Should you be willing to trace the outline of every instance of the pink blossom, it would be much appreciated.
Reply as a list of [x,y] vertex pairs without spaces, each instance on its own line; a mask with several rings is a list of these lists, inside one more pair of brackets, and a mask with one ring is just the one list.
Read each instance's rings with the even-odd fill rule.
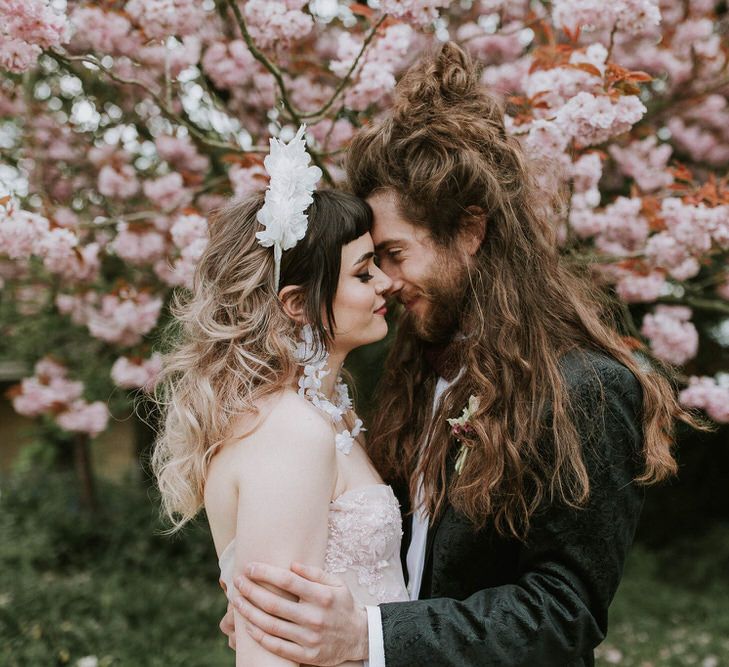
[[579,27],[594,31],[605,30],[610,30],[614,27],[622,31],[633,34],[637,34],[654,31],[660,22],[661,16],[657,0],[615,0],[608,4],[598,0],[555,0],[552,4],[552,18],[555,25],[569,28],[573,30]]
[[162,367],[162,355],[156,352],[148,359],[132,359],[125,357],[121,357],[116,360],[111,369],[111,375],[112,379],[118,386],[128,389],[142,388],[146,392],[152,391]]
[[168,211],[176,209],[188,204],[192,199],[192,194],[185,188],[182,176],[176,172],[172,172],[155,180],[146,181],[143,185],[144,194],[156,205],[163,210]]
[[719,383],[716,379],[709,377],[700,377],[692,376],[689,381],[689,386],[679,393],[679,401],[687,407],[702,409],[713,419],[718,422],[729,422],[729,385]]
[[655,308],[654,314],[645,315],[641,329],[641,333],[648,338],[651,350],[657,358],[675,365],[680,365],[684,364],[695,356],[698,350],[698,333],[694,325],[689,321],[692,315],[691,309],[680,306],[666,306],[660,305]]
[[574,191],[579,193],[586,192],[596,189],[602,176],[602,159],[599,153],[595,152],[587,152],[580,156],[576,161],[572,163],[571,172]]
[[42,359],[35,365],[34,376],[22,380],[19,386],[19,390],[12,400],[14,408],[19,414],[30,417],[36,417],[53,410],[56,410],[79,398],[83,392],[83,383],[78,381],[72,381],[67,378],[67,368],[47,357]]
[[243,40],[233,40],[229,42],[215,42],[206,49],[202,59],[202,67],[217,88],[226,89],[233,89],[248,83],[255,68],[257,62],[250,52]]
[[104,165],[99,172],[97,188],[104,196],[122,199],[126,199],[135,195],[140,190],[135,168],[128,164],[123,164],[116,168],[109,165]]
[[90,291],[81,295],[60,293],[56,296],[55,303],[57,310],[63,315],[68,315],[75,324],[85,326],[88,320],[88,313],[91,311],[97,300],[96,294]]
[[102,340],[124,346],[131,346],[140,342],[143,336],[151,331],[157,323],[163,303],[162,298],[143,293],[123,295],[106,294],[102,296],[100,304],[87,312],[87,325],[91,335]]
[[654,301],[665,292],[667,285],[664,274],[659,271],[653,271],[645,275],[626,271],[621,275],[615,287],[617,295],[624,301],[628,303],[645,303]]
[[645,254],[654,266],[665,268],[674,279],[683,280],[696,276],[700,270],[700,266],[697,260],[690,254],[689,249],[668,232],[660,232],[651,236],[646,245]]
[[191,244],[198,239],[207,239],[208,235],[208,221],[203,217],[196,214],[185,214],[177,217],[171,228],[171,235],[176,246],[181,249]]
[[157,70],[166,72],[172,79],[177,78],[183,70],[197,64],[200,58],[202,46],[200,38],[196,35],[186,35],[179,41],[175,39],[169,39],[163,42],[153,42],[137,48],[135,55],[137,60]]
[[517,58],[524,51],[525,45],[522,43],[518,28],[522,26],[522,22],[508,23],[501,28],[507,34],[487,33],[482,26],[475,22],[470,22],[462,25],[457,30],[456,37],[459,42],[464,42],[467,47],[480,61],[490,64],[494,63],[511,62]]
[[603,232],[605,222],[604,215],[600,212],[594,210],[595,203],[588,201],[583,201],[584,195],[577,194],[572,197],[569,216],[569,225],[575,233],[578,238],[585,239]]
[[569,141],[569,136],[562,125],[553,121],[537,119],[528,126],[528,133],[523,141],[526,150],[532,159],[554,163],[567,172],[571,167],[571,162],[565,152]]
[[234,191],[234,198],[243,198],[255,192],[261,192],[265,190],[268,184],[269,179],[268,174],[261,164],[256,163],[247,167],[236,165],[231,166],[228,172],[228,176]]
[[34,373],[38,378],[49,380],[59,378],[65,378],[67,375],[67,368],[54,360],[50,357],[43,357],[35,364]]
[[383,13],[386,13],[401,19],[419,27],[432,23],[438,16],[438,9],[449,6],[448,0],[380,0],[380,7]]
[[672,153],[672,146],[666,143],[658,145],[658,137],[652,135],[640,141],[634,141],[624,147],[614,144],[609,147],[609,152],[624,174],[634,179],[638,186],[645,192],[651,192],[669,186],[674,180],[672,174],[667,171],[667,165]]
[[[350,88],[345,96],[345,103],[352,109],[361,110],[380,100],[395,87],[395,72],[404,66],[415,36],[413,29],[409,25],[400,23],[388,27],[379,39],[371,45],[366,58],[361,61],[355,73],[355,84]],[[339,76],[344,76],[351,67],[362,46],[362,41],[353,37],[347,31],[340,34],[336,60],[330,62],[330,69]]]
[[76,254],[76,248],[78,245],[78,239],[74,233],[67,229],[61,228],[54,228],[47,233],[41,241],[37,250],[39,255],[43,256],[44,266],[52,273],[56,273],[62,275],[67,272],[69,265],[77,261]]
[[[645,243],[649,233],[649,226],[647,220],[641,215],[642,203],[641,198],[629,198],[620,196],[603,210],[604,222],[602,233],[597,245],[604,251],[620,254],[623,249],[628,252],[634,252],[641,248]],[[608,249],[607,244],[617,244],[617,248]]]
[[355,129],[349,120],[342,118],[333,121],[327,118],[319,122],[309,128],[309,134],[315,138],[319,144],[323,146],[326,150],[336,150],[345,147],[354,135]]
[[199,1],[195,0],[129,0],[124,8],[126,12],[144,32],[148,36],[154,38],[163,38],[171,35],[180,36],[192,34],[206,21],[206,14]]
[[256,43],[265,48],[269,47],[278,42],[289,42],[307,36],[313,28],[314,23],[312,17],[301,10],[306,4],[306,0],[248,0],[244,7],[244,14],[249,26],[250,33]]
[[120,223],[118,227],[118,233],[109,248],[124,260],[132,264],[139,264],[152,263],[161,258],[166,250],[165,237],[155,230],[139,230],[130,228],[127,223]]
[[668,120],[667,125],[672,135],[674,142],[696,162],[706,162],[713,165],[722,165],[729,162],[729,146],[719,133],[710,129],[705,129],[697,124],[691,124],[679,117],[673,117]]
[[587,92],[580,92],[566,103],[557,113],[556,121],[565,132],[583,146],[600,144],[612,137],[628,130],[641,119],[647,109],[637,97],[633,95],[623,96],[614,101],[603,95],[597,97]]
[[106,11],[100,7],[90,6],[81,6],[74,9],[70,16],[71,23],[75,29],[71,44],[77,51],[94,51],[99,53],[113,55],[129,53],[136,40],[130,37],[131,23],[124,15],[113,11]]
[[57,207],[53,213],[52,219],[55,224],[65,228],[73,229],[77,227],[79,223],[79,219],[77,214],[74,211],[67,207]]
[[15,73],[23,72],[33,66],[43,49],[59,46],[68,39],[68,26],[66,16],[56,11],[48,0],[0,0],[0,67]]
[[86,433],[92,437],[96,436],[107,428],[109,416],[107,405],[100,401],[89,403],[81,399],[75,401],[69,406],[68,410],[57,415],[56,420],[57,424],[65,430],[72,432]]
[[28,259],[32,254],[36,253],[40,244],[48,232],[49,228],[49,223],[47,219],[37,214],[26,211],[16,209],[14,203],[5,207],[0,206],[0,253],[7,255],[11,259]]
[[181,171],[183,170],[197,172],[204,172],[208,170],[210,163],[208,157],[199,153],[196,147],[188,135],[179,136],[161,135],[155,138],[155,143],[158,154],[174,168]]
[[482,72],[481,79],[481,83],[486,86],[499,92],[506,93],[521,92],[523,89],[523,82],[528,74],[531,61],[531,57],[525,56],[512,63],[507,63],[485,67]]
[[6,38],[0,35],[0,68],[15,73],[21,73],[33,67],[43,50],[38,45],[30,44],[20,39]]
[[[524,88],[526,95],[531,98],[539,94],[539,102],[545,102],[549,105],[549,109],[543,110],[535,109],[535,113],[542,113],[546,116],[550,115],[550,110],[558,109],[579,92],[590,92],[596,94],[602,90],[603,84],[602,77],[589,72],[571,67],[556,67],[549,69],[537,69],[525,77]],[[608,51],[601,43],[593,43],[586,50],[573,52],[570,57],[570,64],[586,63],[594,66],[603,74]]]
[[684,203],[681,199],[674,197],[667,197],[661,203],[661,214],[667,229],[674,238],[692,252],[697,254],[704,253],[710,250],[712,246],[712,233],[720,222],[721,215],[723,211],[707,207],[703,204],[696,205]]

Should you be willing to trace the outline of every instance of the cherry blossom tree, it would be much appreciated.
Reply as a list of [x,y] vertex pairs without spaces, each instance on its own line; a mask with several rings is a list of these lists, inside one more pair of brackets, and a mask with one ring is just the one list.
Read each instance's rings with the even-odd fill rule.
[[[327,184],[341,183],[347,144],[357,129],[387,110],[397,78],[426,48],[449,38],[465,46],[483,66],[482,83],[504,98],[506,130],[519,138],[539,170],[540,188],[564,192],[565,207],[546,211],[558,231],[565,254],[588,265],[596,283],[615,292],[624,305],[630,344],[677,368],[684,385],[680,399],[718,421],[729,421],[729,376],[726,372],[729,334],[729,62],[729,19],[725,4],[707,0],[554,0],[550,3],[531,0],[374,0],[367,4],[338,0],[113,0],[0,0],[0,188],[0,315],[5,353],[36,363],[34,374],[12,390],[14,407],[23,414],[50,420],[60,429],[92,437],[105,429],[109,391],[150,391],[161,362],[153,344],[168,320],[167,307],[172,291],[186,288],[206,243],[208,214],[226,200],[267,187],[262,163],[271,137],[291,138],[301,122],[308,124],[309,149]],[[32,346],[24,338],[35,317],[74,338],[70,346],[40,332]],[[72,347],[95,357],[108,383],[91,381],[84,355],[65,352]]]

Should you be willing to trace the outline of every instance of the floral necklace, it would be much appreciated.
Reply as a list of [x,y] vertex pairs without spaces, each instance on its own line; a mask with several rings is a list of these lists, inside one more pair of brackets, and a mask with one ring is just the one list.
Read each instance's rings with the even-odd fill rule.
[[351,431],[344,428],[339,430],[340,425],[344,420],[344,416],[353,408],[347,384],[338,376],[333,395],[334,401],[330,400],[321,390],[323,378],[330,374],[331,370],[327,367],[329,356],[327,351],[316,355],[313,340],[313,332],[309,324],[302,328],[301,336],[302,342],[297,346],[296,357],[303,367],[303,372],[298,381],[298,394],[308,400],[317,408],[330,418],[336,429],[335,443],[336,449],[346,455],[350,453],[356,437],[364,430],[362,421],[357,418]]

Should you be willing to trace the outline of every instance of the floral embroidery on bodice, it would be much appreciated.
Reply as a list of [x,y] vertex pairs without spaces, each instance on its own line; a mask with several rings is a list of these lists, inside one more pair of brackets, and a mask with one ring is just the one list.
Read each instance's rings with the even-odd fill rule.
[[[328,521],[329,533],[325,555],[324,570],[336,575],[346,583],[355,599],[362,604],[375,604],[407,600],[408,596],[404,581],[400,557],[402,528],[399,504],[391,488],[384,484],[374,484],[345,492],[331,502]],[[233,591],[234,540],[221,553],[219,561],[221,576],[229,591]]]
[[327,572],[342,575],[356,598],[364,597],[365,592],[378,603],[389,602],[408,599],[400,561],[400,547],[402,535],[402,525],[399,504],[391,488],[383,483],[347,491],[331,503],[329,515],[329,535],[325,558],[325,568]]

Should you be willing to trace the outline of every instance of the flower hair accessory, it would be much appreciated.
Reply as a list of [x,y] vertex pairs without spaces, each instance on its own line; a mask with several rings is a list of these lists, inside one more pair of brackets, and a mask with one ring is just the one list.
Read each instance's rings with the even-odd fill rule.
[[309,166],[312,157],[307,153],[304,136],[305,125],[301,125],[293,139],[285,143],[275,138],[270,138],[270,153],[264,160],[264,166],[270,177],[270,182],[265,195],[265,203],[257,214],[257,221],[266,228],[255,235],[262,247],[273,247],[275,264],[275,284],[278,289],[282,252],[294,247],[298,241],[303,239],[307,229],[308,221],[305,211],[313,201],[312,194],[316,184],[323,174],[318,166]]
[[461,416],[457,418],[448,418],[447,421],[451,428],[451,433],[461,445],[455,464],[455,469],[458,475],[461,474],[469,450],[472,445],[468,442],[466,437],[475,433],[474,429],[470,422],[471,418],[478,409],[480,402],[477,396],[470,395],[467,406],[463,410]]

